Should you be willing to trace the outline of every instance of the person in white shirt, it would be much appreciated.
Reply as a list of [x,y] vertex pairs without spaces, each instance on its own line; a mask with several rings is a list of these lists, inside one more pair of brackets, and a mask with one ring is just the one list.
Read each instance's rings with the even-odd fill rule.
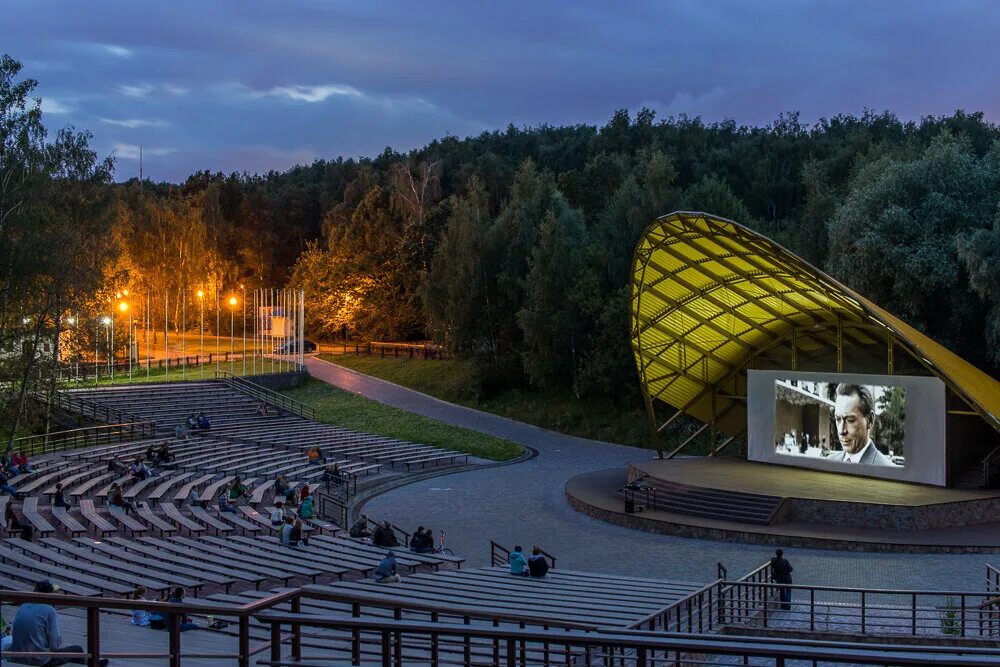
[[285,513],[283,509],[283,504],[281,501],[277,501],[274,508],[271,513],[270,518],[270,522],[272,526],[279,527],[283,526],[285,519]]
[[875,420],[874,403],[871,392],[866,386],[854,384],[839,384],[836,390],[835,419],[839,440],[843,451],[831,453],[826,460],[837,462],[885,466],[894,466],[893,461],[878,450],[870,436],[870,432]]

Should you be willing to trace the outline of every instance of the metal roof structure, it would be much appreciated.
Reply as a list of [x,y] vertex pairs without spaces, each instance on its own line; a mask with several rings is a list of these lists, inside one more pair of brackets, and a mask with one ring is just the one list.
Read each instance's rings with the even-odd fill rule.
[[[702,212],[681,212],[660,216],[644,233],[634,254],[630,312],[631,341],[651,423],[660,432],[682,412],[731,437],[724,443],[743,436],[746,426],[745,372],[770,355],[780,353],[790,371],[808,367],[810,360],[821,360],[827,371],[844,372],[844,355],[878,354],[886,374],[894,373],[894,350],[903,350],[929,374],[937,375],[970,409],[962,414],[977,414],[1000,431],[1000,383],[931,339],[773,241],[733,221]],[[654,399],[674,407],[678,411],[662,425],[655,420]]]

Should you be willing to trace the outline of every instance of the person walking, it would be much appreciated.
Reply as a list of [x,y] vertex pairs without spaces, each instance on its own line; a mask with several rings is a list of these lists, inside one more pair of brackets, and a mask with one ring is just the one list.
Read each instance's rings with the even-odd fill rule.
[[[770,561],[771,577],[774,583],[792,585],[792,574],[793,568],[789,562],[784,558],[782,549],[778,548]],[[781,608],[788,611],[791,607],[791,589],[783,586],[780,591]]]

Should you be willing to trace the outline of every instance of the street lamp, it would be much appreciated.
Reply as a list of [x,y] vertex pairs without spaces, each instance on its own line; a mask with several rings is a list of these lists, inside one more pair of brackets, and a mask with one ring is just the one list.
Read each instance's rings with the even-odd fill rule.
[[108,360],[111,382],[113,385],[114,375],[114,367],[112,359],[113,345],[113,317],[104,316],[102,321],[106,328],[106,340],[108,347]]
[[246,376],[246,293],[245,286],[241,283],[240,288],[242,292],[242,306],[241,308],[243,320],[243,350],[242,359],[243,375]]
[[231,341],[230,360],[231,368],[230,370],[231,374],[235,374],[234,371],[234,354],[235,350],[234,345],[234,320],[235,308],[238,302],[237,297],[231,296],[228,301],[231,311]]

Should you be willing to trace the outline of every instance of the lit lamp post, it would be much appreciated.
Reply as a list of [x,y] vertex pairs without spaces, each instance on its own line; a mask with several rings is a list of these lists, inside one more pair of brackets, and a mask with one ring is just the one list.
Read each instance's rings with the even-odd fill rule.
[[[129,307],[127,301],[121,301],[118,305],[118,309],[126,319],[126,322],[128,326],[128,333],[126,340],[129,358],[129,378],[131,381],[131,326],[128,320],[129,315],[128,314]],[[112,325],[112,344],[113,342],[113,323]],[[127,291],[125,293],[127,296]]]
[[196,293],[199,300],[200,318],[200,343],[198,360],[199,358],[199,371],[201,368],[201,356],[204,352],[204,309],[203,307],[204,291],[200,289]]
[[231,374],[235,374],[234,371],[235,370],[234,365],[235,361],[234,356],[235,349],[234,344],[235,339],[234,334],[234,320],[235,308],[238,302],[237,297],[233,296],[229,298],[229,304],[231,308],[231,343],[230,360],[231,368],[230,370]]
[[240,286],[242,293],[242,301],[241,308],[243,320],[243,332],[242,330],[243,343],[242,366],[243,370],[242,374],[246,377],[246,300],[246,292],[245,287],[242,283]]
[[113,317],[104,316],[102,321],[106,328],[106,342],[108,349],[108,358],[111,382],[113,385],[114,375],[114,370],[112,360],[111,351],[113,343]]

